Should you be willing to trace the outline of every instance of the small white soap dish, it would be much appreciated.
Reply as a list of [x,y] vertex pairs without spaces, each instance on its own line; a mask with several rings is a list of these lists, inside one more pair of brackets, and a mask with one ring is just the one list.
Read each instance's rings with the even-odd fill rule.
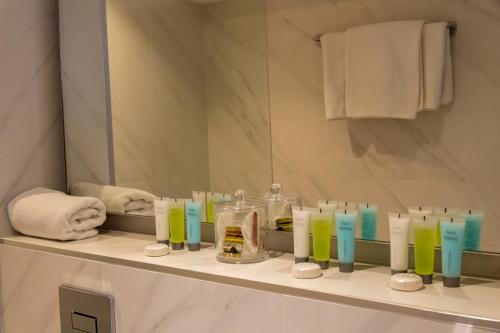
[[422,278],[418,275],[409,273],[399,273],[391,276],[390,281],[390,288],[400,291],[406,291],[408,292],[421,290],[423,286],[423,282]]
[[145,247],[144,253],[146,256],[155,257],[164,256],[168,254],[169,254],[169,249],[168,245],[159,243],[154,243],[156,244],[152,244]]
[[301,262],[303,263],[298,263],[293,266],[291,275],[296,278],[301,279],[309,279],[316,278],[322,275],[321,268],[318,264],[309,262]]

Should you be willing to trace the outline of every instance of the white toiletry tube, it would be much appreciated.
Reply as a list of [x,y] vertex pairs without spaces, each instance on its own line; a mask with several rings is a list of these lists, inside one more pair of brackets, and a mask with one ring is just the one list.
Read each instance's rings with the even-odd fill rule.
[[169,244],[169,232],[168,209],[168,198],[160,198],[160,200],[155,200],[154,203],[155,222],[156,230],[156,238],[158,243]]
[[295,263],[304,262],[309,262],[310,240],[310,211],[299,207],[295,207],[292,209],[293,223],[294,249]]
[[195,202],[199,202],[202,204],[201,209],[201,222],[207,222],[206,211],[206,192],[202,191],[192,191],[192,195],[193,199]]
[[410,232],[410,215],[406,214],[390,213],[389,216],[390,242],[390,250],[391,274],[406,273],[408,269],[408,248]]

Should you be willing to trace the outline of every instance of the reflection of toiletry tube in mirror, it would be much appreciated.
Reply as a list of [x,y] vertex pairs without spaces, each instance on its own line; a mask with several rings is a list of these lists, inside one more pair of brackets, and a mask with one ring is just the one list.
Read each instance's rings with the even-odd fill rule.
[[160,198],[160,200],[155,200],[154,203],[155,222],[156,232],[156,238],[158,243],[169,244],[169,233],[168,210],[168,198]]
[[332,235],[336,237],[336,231],[335,212],[336,208],[337,210],[338,205],[337,201],[329,200],[318,200],[317,203],[317,207],[323,211],[324,212],[332,212],[333,216],[332,231]]
[[465,221],[461,218],[452,218],[454,217],[441,220],[442,244],[442,263],[443,285],[446,287],[460,287],[460,282],[462,255]]
[[187,219],[187,237],[188,249],[191,251],[196,251],[200,250],[201,244],[201,209],[202,203],[192,200],[185,203],[185,207]]
[[377,236],[377,222],[378,206],[373,204],[363,203],[358,205],[361,225],[361,238],[365,240],[376,240]]
[[202,203],[201,204],[201,222],[207,222],[206,213],[206,193],[202,191],[192,191],[192,196],[194,201]]
[[434,264],[436,240],[436,230],[437,218],[429,216],[422,216],[424,217],[412,219],[412,225],[414,241],[415,265],[415,272],[422,277],[424,284],[431,284],[434,270]]
[[451,218],[456,216],[457,209],[453,209],[437,207],[433,209],[434,214],[437,218],[437,227],[436,231],[437,235],[437,246],[440,247],[441,245],[441,230],[440,223],[442,219],[448,220]]
[[408,269],[408,249],[410,230],[410,216],[406,214],[400,214],[390,213],[389,216],[390,242],[390,250],[391,272],[393,274],[402,273],[406,273]]
[[333,212],[322,212],[320,209],[320,212],[316,212],[310,213],[310,219],[313,241],[313,255],[315,262],[320,265],[322,269],[326,269],[329,267],[330,251],[331,229],[333,217]]
[[310,212],[301,208],[295,207],[292,209],[293,221],[294,249],[295,263],[304,262],[309,262],[310,240]]
[[[425,207],[420,206],[416,207],[408,207],[408,212],[412,220],[416,218],[421,218],[424,216],[429,216],[433,215],[433,208],[431,207]],[[410,228],[410,243],[413,243],[414,238],[413,229],[414,228]]]
[[184,202],[179,201],[175,199],[169,202],[169,206],[168,213],[169,211],[170,234],[170,241],[173,250],[180,250],[184,248],[185,231],[184,226]]
[[337,232],[337,246],[338,250],[339,272],[354,272],[355,241],[356,224],[358,212],[355,210],[338,209],[335,213]]
[[207,222],[210,223],[214,223],[215,219],[215,205],[216,201],[215,194],[212,192],[207,192],[206,195]]
[[477,251],[480,249],[481,230],[484,217],[484,211],[476,211],[470,210],[464,214],[461,214],[460,217],[464,218],[465,222],[464,239],[464,250]]

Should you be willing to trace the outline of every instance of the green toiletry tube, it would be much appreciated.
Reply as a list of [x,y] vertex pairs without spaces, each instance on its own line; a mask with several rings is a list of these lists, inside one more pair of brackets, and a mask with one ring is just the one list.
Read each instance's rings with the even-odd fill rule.
[[442,263],[443,283],[444,287],[448,287],[455,288],[460,286],[460,281],[462,257],[463,242],[465,223],[462,218],[450,218],[447,220],[441,220],[442,250],[441,249],[442,257]]
[[320,265],[321,269],[326,269],[329,267],[330,253],[330,247],[331,231],[333,220],[333,212],[328,211],[324,213],[321,209],[320,212],[311,212],[310,216],[310,220],[312,232],[313,242],[313,257],[316,262]]
[[170,228],[170,241],[173,250],[182,250],[184,247],[185,234],[184,223],[184,202],[177,199],[172,200],[174,201],[169,202],[169,209],[168,209]]
[[365,240],[377,240],[377,217],[378,209],[377,205],[364,203],[359,205],[359,212],[361,223],[361,238]]
[[422,277],[424,284],[431,284],[434,270],[434,263],[436,240],[437,219],[434,217],[429,217],[423,216],[421,219],[417,218],[413,219],[412,223],[414,242],[415,264],[415,272]]
[[464,250],[474,251],[478,251],[480,248],[481,230],[484,217],[484,211],[474,211],[470,210],[465,214],[461,214],[460,217],[464,218],[465,222],[464,239]]

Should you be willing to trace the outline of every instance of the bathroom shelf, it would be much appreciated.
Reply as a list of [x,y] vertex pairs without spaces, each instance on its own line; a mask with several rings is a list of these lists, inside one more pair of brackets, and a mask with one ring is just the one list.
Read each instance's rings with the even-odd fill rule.
[[460,288],[443,288],[439,276],[435,277],[436,282],[417,292],[399,292],[388,288],[390,272],[389,267],[361,264],[357,264],[355,273],[340,273],[333,260],[331,268],[325,271],[322,277],[310,280],[299,280],[290,276],[293,259],[291,254],[276,255],[267,261],[256,264],[240,265],[225,264],[216,261],[216,252],[212,245],[205,244],[200,252],[176,251],[165,257],[146,257],[143,253],[145,246],[155,241],[151,235],[101,230],[100,235],[94,238],[78,241],[62,242],[22,236],[9,236],[1,239],[2,246],[14,246],[35,250],[142,269],[172,274],[288,295],[392,312],[434,320],[473,325],[500,331],[500,281],[486,279],[465,277]]

